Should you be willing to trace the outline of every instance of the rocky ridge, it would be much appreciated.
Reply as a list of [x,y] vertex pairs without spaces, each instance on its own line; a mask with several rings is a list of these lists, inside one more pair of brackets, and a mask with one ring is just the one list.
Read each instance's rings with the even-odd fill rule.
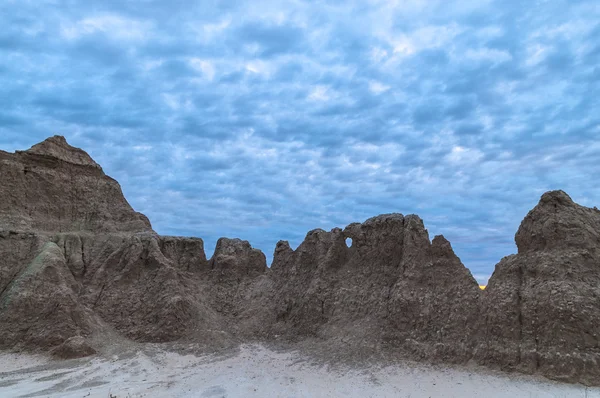
[[195,341],[209,346],[242,341],[322,341],[333,347],[344,346],[434,362],[476,363],[508,370],[540,374],[557,379],[600,386],[600,211],[577,205],[562,191],[547,192],[522,223],[516,235],[518,253],[503,259],[496,267],[487,289],[483,292],[442,235],[430,239],[422,221],[417,215],[386,214],[330,231],[312,230],[295,251],[283,240],[276,245],[272,267],[268,269],[264,254],[240,239],[221,238],[211,259],[206,259],[202,239],[157,236],[146,217],[130,208],[117,182],[105,175],[101,167],[84,151],[70,146],[63,137],[54,136],[26,151],[14,153],[0,152],[0,349],[44,350],[60,358],[90,355],[104,348],[98,337],[110,332],[139,342]]

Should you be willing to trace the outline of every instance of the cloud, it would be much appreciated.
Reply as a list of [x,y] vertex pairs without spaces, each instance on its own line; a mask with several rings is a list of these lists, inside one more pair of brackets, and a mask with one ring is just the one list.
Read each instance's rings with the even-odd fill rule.
[[298,27],[289,25],[265,23],[265,22],[252,21],[244,24],[236,29],[231,40],[231,45],[254,55],[266,58],[298,51],[303,49],[302,43],[304,36],[302,29]]
[[5,2],[0,5],[0,147],[6,150],[24,149],[52,134],[63,133],[72,144],[85,148],[121,185],[134,208],[148,215],[159,233],[201,236],[210,254],[219,236],[241,236],[270,256],[278,239],[287,239],[296,247],[309,229],[341,226],[386,212],[418,213],[432,234],[445,234],[462,260],[482,283],[492,273],[495,262],[516,250],[512,239],[520,221],[545,190],[561,188],[586,205],[598,205],[600,188],[590,182],[598,176],[600,87],[600,11],[592,0],[544,2],[534,9],[524,2],[491,0],[479,2],[406,1],[332,2],[264,2],[108,1],[99,3]]
[[112,39],[125,40],[142,40],[148,37],[149,24],[134,20],[121,17],[117,15],[106,14],[104,15],[98,15],[84,18],[74,23],[67,23],[61,26],[61,33],[63,37],[69,40],[73,40],[78,39],[84,36],[93,34],[100,33]]

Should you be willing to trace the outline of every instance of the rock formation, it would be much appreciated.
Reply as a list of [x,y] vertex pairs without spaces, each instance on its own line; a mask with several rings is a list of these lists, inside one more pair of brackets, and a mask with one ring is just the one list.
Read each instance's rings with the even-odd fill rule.
[[76,281],[66,265],[64,254],[58,246],[51,242],[47,242],[41,249],[40,253],[15,276],[9,283],[3,282],[4,288],[0,297],[0,318],[2,345],[38,346],[44,348],[48,348],[63,343],[67,338],[80,334],[84,334],[90,331],[89,317],[86,310],[78,299]]
[[0,151],[0,349],[44,350],[59,358],[86,356],[103,349],[102,335],[108,333],[143,342],[196,341],[212,347],[234,341],[321,341],[333,348],[343,346],[432,361],[465,363],[472,360],[488,366],[542,375],[568,381],[600,385],[600,211],[576,205],[563,191],[548,192],[524,220],[516,235],[518,253],[499,262],[486,290],[482,291],[442,235],[430,240],[422,220],[416,215],[386,214],[329,231],[311,230],[296,251],[283,241],[277,244],[271,269],[267,268],[264,254],[243,240],[221,238],[211,259],[206,259],[202,239],[158,236],[146,217],[130,208],[117,182],[105,175],[100,166],[83,151],[69,146],[63,137],[52,137],[28,150],[12,154]]
[[70,146],[63,137],[52,137],[26,151],[12,154],[0,151],[0,323],[0,348],[20,347],[45,349],[61,346],[60,355],[73,351],[74,342],[81,346],[79,338],[92,336],[99,331],[98,325],[114,329],[123,336],[140,341],[163,342],[193,335],[201,340],[214,340],[213,334],[229,329],[224,312],[241,313],[242,305],[233,302],[243,299],[248,282],[267,270],[264,255],[244,241],[222,239],[213,259],[206,261],[202,239],[157,236],[146,217],[134,211],[124,198],[118,183],[104,174],[100,166],[81,150]]
[[[473,328],[478,315],[479,288],[477,283],[453,252],[449,242],[442,236],[438,236],[431,242],[421,219],[414,215],[389,214],[372,218],[361,224],[351,224],[343,230],[335,229],[330,232],[316,230],[309,232],[305,240],[294,252],[285,241],[277,245],[272,267],[279,294],[275,302],[279,304],[276,322],[290,325],[288,329],[291,334],[314,335],[324,339],[343,339],[354,344],[385,345],[411,351],[419,357],[435,360],[460,361],[467,359],[471,350]],[[345,238],[352,238],[352,246],[347,248]]]
[[562,190],[544,193],[539,203],[524,219],[515,237],[519,254],[506,257],[498,264],[483,295],[481,324],[477,339],[479,344],[476,354],[478,361],[484,364],[531,373],[537,372],[552,378],[589,384],[600,384],[600,211],[578,205]]
[[100,166],[89,157],[84,151],[70,146],[63,137],[54,136],[26,151],[13,154],[0,151],[0,164],[2,175],[0,190],[0,228],[4,230],[46,232],[88,231],[93,232],[128,232],[151,231],[150,223],[144,215],[134,212],[125,199],[117,182],[104,174]]

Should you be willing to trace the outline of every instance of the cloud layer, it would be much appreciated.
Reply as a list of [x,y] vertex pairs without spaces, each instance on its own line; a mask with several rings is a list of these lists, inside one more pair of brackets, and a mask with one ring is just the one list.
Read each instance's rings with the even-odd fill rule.
[[545,190],[564,188],[579,203],[591,206],[600,203],[600,99],[600,6],[597,1],[509,1],[451,2],[430,0],[327,2],[153,1],[70,2],[9,0],[0,4],[0,148],[7,150],[24,149],[52,134],[64,134],[71,144],[84,148],[118,181],[135,209],[148,215],[158,233],[201,236],[210,255],[218,236],[244,237],[270,257],[278,239],[287,239],[295,248],[309,229],[341,226],[386,212],[419,213],[431,235],[444,234],[476,277],[484,283],[501,257],[515,252],[513,237],[521,220]]

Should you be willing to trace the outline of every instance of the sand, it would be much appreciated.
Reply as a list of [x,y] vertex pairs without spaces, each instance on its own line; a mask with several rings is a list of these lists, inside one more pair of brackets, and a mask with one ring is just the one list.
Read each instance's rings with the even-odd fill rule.
[[517,397],[537,398],[547,397],[600,398],[600,389],[552,382],[538,378],[463,368],[438,368],[408,363],[400,365],[363,369],[359,368],[332,369],[294,352],[276,352],[259,345],[248,345],[226,355],[216,356],[183,355],[149,345],[133,351],[112,356],[68,361],[57,361],[34,355],[0,353],[0,397],[255,397],[458,397],[512,398]]

